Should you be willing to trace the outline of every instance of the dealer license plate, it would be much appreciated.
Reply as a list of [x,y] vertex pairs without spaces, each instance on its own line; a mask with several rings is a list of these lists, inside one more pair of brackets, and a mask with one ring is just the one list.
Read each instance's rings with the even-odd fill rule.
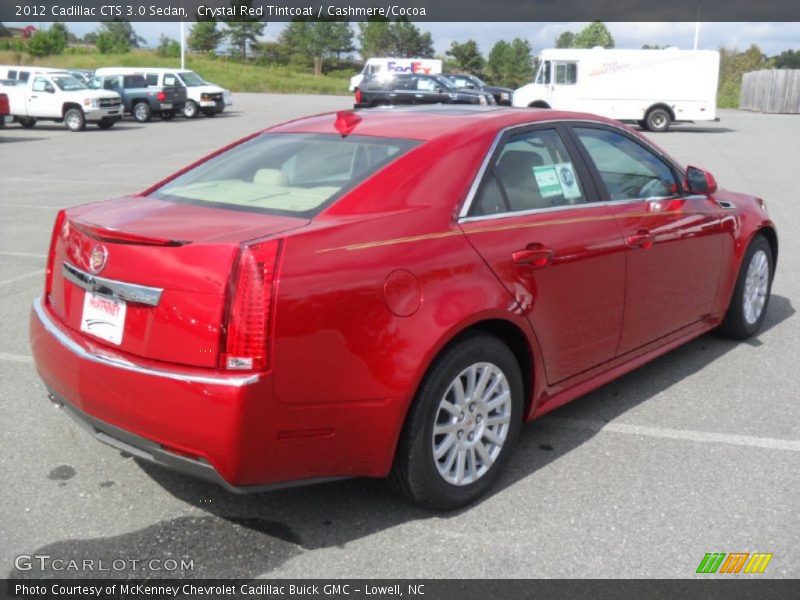
[[126,302],[86,291],[84,296],[84,300],[80,330],[117,345],[121,344],[123,336],[126,311]]

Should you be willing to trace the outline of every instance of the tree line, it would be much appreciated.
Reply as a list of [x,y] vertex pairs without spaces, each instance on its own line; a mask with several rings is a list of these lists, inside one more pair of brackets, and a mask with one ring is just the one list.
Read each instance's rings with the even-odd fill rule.
[[[267,24],[258,20],[218,21],[197,21],[190,29],[186,43],[192,51],[214,55],[226,41],[232,58],[266,64],[276,64],[311,70],[318,75],[334,69],[357,67],[352,55],[357,50],[364,61],[373,56],[430,58],[435,56],[433,36],[406,20],[374,20],[357,23],[354,28],[349,22],[297,20],[287,23],[275,42],[261,40]],[[531,81],[536,65],[531,44],[523,38],[497,41],[485,56],[475,40],[452,41],[444,56],[447,70],[471,73],[499,85],[518,87]],[[94,45],[100,53],[124,53],[144,45],[145,41],[126,20],[102,22],[98,29],[78,38],[61,22],[37,31],[27,40],[4,38],[0,46],[39,57],[63,53],[68,46],[77,44]],[[744,51],[721,47],[719,94],[720,106],[736,106],[743,72],[773,68],[800,68],[800,51],[788,50],[768,58],[755,43]],[[579,31],[563,31],[554,40],[555,48],[614,48],[615,40],[604,23],[595,21]],[[162,34],[156,50],[160,56],[177,57],[180,51],[179,42]],[[664,48],[657,44],[645,44],[643,48]],[[0,23],[0,36],[8,31]]]

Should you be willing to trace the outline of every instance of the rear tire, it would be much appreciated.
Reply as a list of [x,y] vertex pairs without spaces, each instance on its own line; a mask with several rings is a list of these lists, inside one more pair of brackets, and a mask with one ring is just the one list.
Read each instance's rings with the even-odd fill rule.
[[100,129],[106,130],[112,128],[115,124],[118,121],[115,119],[105,119],[98,122],[97,125]]
[[199,108],[196,102],[192,100],[187,100],[184,106],[183,113],[186,118],[193,119],[197,117],[199,113]]
[[435,361],[424,378],[409,412],[398,446],[390,477],[393,486],[414,502],[435,510],[453,510],[474,502],[496,483],[517,439],[522,419],[523,399],[523,384],[518,362],[508,347],[495,337],[485,334],[473,334],[452,345]]
[[28,129],[32,128],[36,125],[37,121],[35,118],[29,117],[21,117],[17,119],[21,127]]
[[665,108],[653,108],[647,114],[645,120],[645,124],[648,130],[652,132],[666,132],[669,128],[671,124],[671,115]]
[[66,110],[64,114],[64,124],[67,129],[72,132],[84,131],[86,125],[85,116],[81,109],[73,107]]
[[166,110],[168,111],[162,111],[161,114],[161,119],[167,121],[172,120],[175,116],[175,111],[171,110]]
[[217,113],[216,109],[206,109],[202,111],[206,117],[215,117]]
[[719,328],[719,333],[730,338],[740,340],[748,339],[760,331],[764,323],[771,293],[771,287],[774,274],[774,258],[770,244],[764,236],[758,234],[750,244],[742,261],[731,301],[723,321]]

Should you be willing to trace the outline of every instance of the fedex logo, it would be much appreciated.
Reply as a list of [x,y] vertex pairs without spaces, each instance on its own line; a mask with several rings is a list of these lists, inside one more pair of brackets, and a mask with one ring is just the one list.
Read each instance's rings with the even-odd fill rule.
[[432,67],[424,67],[421,61],[414,61],[405,65],[399,64],[393,60],[387,63],[388,71],[400,73],[415,73],[430,74]]

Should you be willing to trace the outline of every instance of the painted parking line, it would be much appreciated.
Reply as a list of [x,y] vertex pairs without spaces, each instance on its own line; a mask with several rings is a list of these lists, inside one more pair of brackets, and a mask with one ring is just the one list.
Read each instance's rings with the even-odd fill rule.
[[716,443],[770,449],[784,450],[800,452],[800,441],[774,438],[709,432],[637,425],[596,420],[550,417],[544,417],[540,423],[598,433],[605,432],[668,439],[691,441],[703,443]]
[[37,258],[44,259],[48,256],[44,254],[34,253],[20,252],[0,251],[0,256],[18,257],[22,257]]
[[45,272],[44,268],[34,271],[14,277],[0,281],[0,287],[23,281],[27,279],[43,275]]
[[7,362],[27,364],[33,364],[33,359],[31,355],[16,354],[10,353],[0,352],[0,362]]

